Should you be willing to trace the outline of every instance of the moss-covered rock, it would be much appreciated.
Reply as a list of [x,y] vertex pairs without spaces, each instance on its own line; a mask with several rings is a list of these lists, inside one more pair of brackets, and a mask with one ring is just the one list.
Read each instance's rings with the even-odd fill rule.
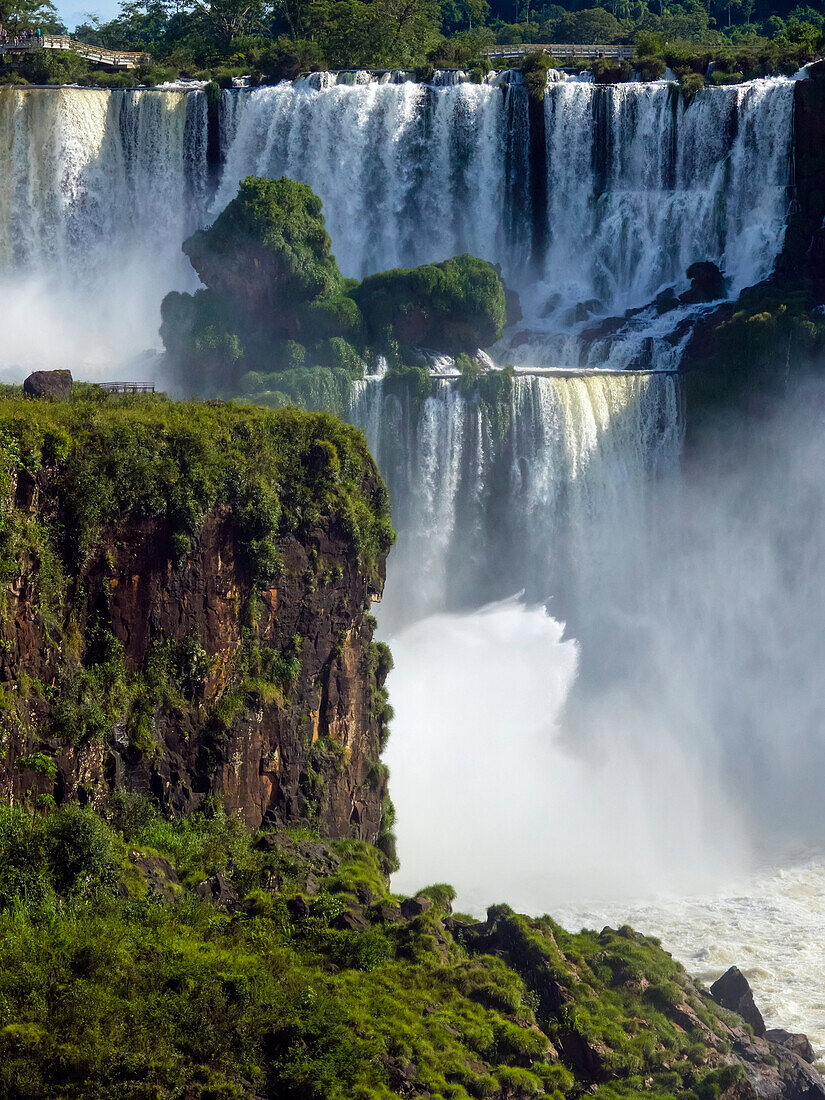
[[368,334],[374,343],[388,335],[401,345],[421,346],[453,353],[472,351],[490,344],[500,337],[506,323],[506,305],[503,284],[492,265],[471,255],[465,254],[449,260],[412,269],[397,269],[368,277],[351,293],[364,316]]
[[173,403],[161,397],[115,397],[80,386],[71,401],[0,400],[0,794],[39,805],[40,798],[76,798],[96,804],[114,787],[152,789],[167,807],[191,810],[216,794],[254,826],[267,814],[285,821],[313,819],[330,835],[356,835],[376,842],[388,832],[387,777],[379,762],[388,716],[378,705],[387,665],[373,660],[370,602],[382,588],[385,558],[393,538],[387,494],[360,432],[331,417],[290,409],[277,412],[231,404]]
[[449,913],[456,892],[439,883],[405,899],[391,895],[380,853],[358,840],[325,841],[308,829],[249,832],[217,805],[186,819],[167,820],[145,796],[116,796],[105,809],[105,819],[77,806],[36,817],[0,805],[0,1091],[4,1097],[96,1099],[166,1097],[309,1100],[445,1100],[553,1098],[715,1100],[771,1095],[780,1100],[823,1095],[817,1073],[780,1044],[753,1037],[742,1019],[720,1008],[655,941],[626,928],[568,933],[548,917],[529,919],[502,905],[491,907],[484,922]]
[[[366,364],[380,353],[397,360],[400,345],[424,345],[443,351],[471,351],[497,340],[506,321],[506,295],[497,271],[488,263],[467,255],[412,270],[396,270],[359,282],[341,276],[324,225],[321,203],[308,186],[287,179],[269,180],[249,177],[211,227],[197,232],[184,243],[184,250],[206,287],[193,295],[172,292],[163,300],[161,334],[169,356],[188,390],[230,396],[240,392],[270,405],[282,404],[293,393],[294,383],[273,384],[270,375],[324,367],[352,379],[363,378]],[[345,402],[333,406],[346,412]],[[269,379],[255,388],[262,375]]]

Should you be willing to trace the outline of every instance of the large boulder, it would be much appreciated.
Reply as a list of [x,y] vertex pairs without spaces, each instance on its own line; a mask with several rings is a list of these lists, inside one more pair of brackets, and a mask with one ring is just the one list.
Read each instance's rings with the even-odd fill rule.
[[774,1043],[784,1047],[797,1055],[810,1064],[815,1063],[815,1053],[807,1036],[802,1033],[792,1033],[780,1028],[767,1030],[766,1037],[770,1043]]
[[412,898],[408,898],[401,902],[400,909],[402,916],[407,920],[412,920],[422,915],[432,908],[432,902],[428,897],[421,895]]
[[195,892],[200,898],[213,904],[218,908],[229,910],[236,909],[239,905],[238,895],[221,873],[216,873],[194,887]]
[[766,1037],[766,1028],[763,1017],[755,1004],[752,992],[747,980],[737,967],[733,966],[712,985],[710,991],[712,997],[720,1006],[741,1016],[753,1029],[755,1036],[762,1038]]
[[727,282],[716,264],[706,261],[693,263],[687,270],[687,277],[691,279],[691,287],[679,297],[679,302],[686,305],[714,301],[725,298],[727,294]]
[[64,400],[70,396],[73,380],[71,372],[65,369],[46,371],[36,371],[29,375],[23,383],[24,394],[30,397],[41,398],[50,398],[56,400]]
[[157,896],[167,900],[172,900],[181,891],[180,880],[175,867],[164,857],[144,855],[133,850],[129,855],[130,862],[145,881],[148,894]]

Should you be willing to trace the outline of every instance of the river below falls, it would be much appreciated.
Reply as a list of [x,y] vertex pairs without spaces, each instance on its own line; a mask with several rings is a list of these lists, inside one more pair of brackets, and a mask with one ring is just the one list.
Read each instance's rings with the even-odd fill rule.
[[710,895],[659,897],[654,900],[612,902],[608,898],[586,904],[556,905],[552,915],[569,929],[627,925],[661,939],[664,947],[684,964],[689,973],[708,985],[734,964],[747,976],[767,1026],[808,1033],[818,1057],[820,1071],[825,1067],[825,855],[821,854],[782,867],[763,871],[732,881],[726,889]]

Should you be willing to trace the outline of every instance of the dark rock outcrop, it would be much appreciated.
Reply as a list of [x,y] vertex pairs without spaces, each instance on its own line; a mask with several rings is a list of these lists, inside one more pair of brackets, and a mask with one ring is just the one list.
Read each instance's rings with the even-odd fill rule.
[[238,895],[221,872],[211,876],[202,882],[197,884],[194,889],[196,894],[203,899],[222,909],[231,910],[237,907],[239,903]]
[[432,908],[432,901],[428,898],[424,896],[417,896],[415,897],[406,899],[401,903],[400,912],[405,919],[410,920],[422,915]]
[[[207,520],[186,563],[178,570],[170,569],[168,532],[161,521],[128,523],[119,529],[83,578],[88,600],[80,615],[105,605],[113,634],[122,643],[128,667],[141,668],[158,640],[198,637],[211,668],[189,703],[153,714],[155,750],[141,753],[125,734],[104,742],[55,745],[61,796],[97,801],[113,786],[143,790],[178,812],[196,810],[209,795],[221,797],[228,812],[239,812],[248,826],[259,827],[268,815],[287,824],[311,814],[325,835],[378,838],[385,784],[370,775],[379,754],[379,726],[372,716],[369,650],[373,629],[367,612],[373,595],[338,528],[321,525],[305,543],[292,538],[282,549],[285,569],[278,585],[262,593],[255,633],[260,643],[279,652],[300,638],[300,673],[287,698],[252,696],[221,729],[208,715],[224,696],[244,634],[241,599],[246,584],[227,515],[216,514]],[[55,650],[45,642],[43,625],[23,575],[11,590],[13,612],[2,629],[0,680],[11,680],[21,671],[48,684],[54,679]],[[5,797],[22,797],[22,778],[13,761],[30,748],[12,741],[8,755],[0,764],[0,793]],[[319,559],[342,575],[325,586],[316,585],[311,562]],[[333,741],[341,750],[322,751]]]
[[755,1035],[760,1038],[766,1037],[766,1027],[762,1016],[754,1001],[753,995],[748,981],[737,967],[733,966],[712,985],[710,991],[711,995],[720,1006],[741,1016],[753,1029]]
[[64,400],[70,396],[73,380],[71,372],[66,369],[45,371],[35,371],[24,380],[23,387],[24,394],[30,397],[39,398],[50,398],[56,400]]
[[679,302],[684,305],[703,303],[722,299],[726,297],[727,289],[726,281],[717,265],[707,261],[693,263],[687,270],[687,275],[691,280],[691,287],[678,298]]
[[770,1043],[782,1046],[793,1052],[809,1064],[813,1064],[815,1060],[815,1054],[807,1035],[800,1033],[791,1033],[781,1028],[767,1029],[766,1038]]
[[138,852],[130,852],[129,857],[131,863],[145,881],[147,893],[170,901],[180,889],[180,880],[176,870],[170,861],[162,857],[145,855]]
[[[252,829],[267,824],[309,825],[328,837],[352,837],[376,843],[381,834],[388,779],[378,760],[384,735],[381,686],[388,670],[372,641],[375,623],[368,611],[383,586],[385,551],[368,563],[354,545],[352,519],[317,505],[306,488],[297,506],[311,508],[312,520],[265,539],[278,567],[264,583],[257,582],[244,538],[244,521],[230,504],[218,503],[202,518],[181,552],[169,514],[123,514],[95,531],[95,539],[80,563],[67,552],[57,566],[61,583],[45,616],[38,558],[23,552],[5,594],[0,624],[0,684],[15,708],[0,717],[0,798],[17,801],[43,794],[102,807],[114,788],[146,793],[171,812],[195,812],[214,797]],[[44,464],[35,475],[21,470],[10,483],[4,507],[23,523],[35,518],[59,534],[75,521],[77,490],[72,477]],[[43,752],[56,766],[56,778],[20,771],[16,761],[33,752]],[[324,440],[310,445],[298,468],[305,472],[316,450],[338,456]],[[364,465],[366,492],[382,490],[370,458]],[[277,489],[286,500],[294,490],[286,479]],[[301,474],[323,485],[326,471]],[[132,431],[127,411],[123,418],[123,433]]]

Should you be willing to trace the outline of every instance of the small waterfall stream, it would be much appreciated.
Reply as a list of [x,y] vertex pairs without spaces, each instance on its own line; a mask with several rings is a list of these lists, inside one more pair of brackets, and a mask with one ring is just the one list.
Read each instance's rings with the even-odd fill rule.
[[616,584],[615,532],[621,528],[644,532],[646,495],[650,480],[677,469],[682,429],[676,377],[628,373],[565,378],[560,376],[516,376],[504,402],[489,403],[463,395],[460,380],[435,380],[433,394],[418,408],[411,408],[374,379],[357,386],[350,418],[363,427],[390,488],[399,533],[384,614],[400,622],[414,615],[477,606],[479,591],[494,600],[523,589],[532,600],[556,599],[560,607],[582,607]]

